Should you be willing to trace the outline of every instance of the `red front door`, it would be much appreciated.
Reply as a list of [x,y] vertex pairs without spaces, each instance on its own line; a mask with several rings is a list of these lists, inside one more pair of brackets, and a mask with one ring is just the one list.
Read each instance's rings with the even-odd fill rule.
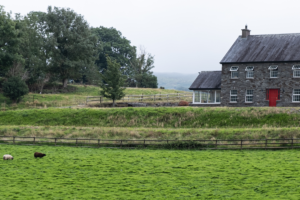
[[272,107],[276,107],[276,101],[278,98],[278,89],[269,89],[269,106]]

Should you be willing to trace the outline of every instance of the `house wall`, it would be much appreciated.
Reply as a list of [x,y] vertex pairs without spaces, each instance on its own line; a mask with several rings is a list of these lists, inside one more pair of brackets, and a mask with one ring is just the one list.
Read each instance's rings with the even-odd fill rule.
[[[221,92],[221,106],[269,106],[269,102],[266,98],[266,89],[280,89],[280,99],[277,103],[277,106],[287,106],[289,107],[300,106],[300,103],[292,103],[292,97],[293,89],[300,89],[300,78],[293,78],[293,73],[292,66],[296,64],[300,64],[299,62],[291,63],[277,63],[235,64],[223,64],[222,67]],[[239,79],[231,79],[230,66],[239,66]],[[270,65],[278,65],[278,78],[270,78],[270,70],[268,70]],[[247,89],[253,89],[253,103],[245,103],[245,94]],[[247,79],[245,70],[246,66],[254,66],[254,79]],[[230,90],[237,90],[237,103],[230,103]]]

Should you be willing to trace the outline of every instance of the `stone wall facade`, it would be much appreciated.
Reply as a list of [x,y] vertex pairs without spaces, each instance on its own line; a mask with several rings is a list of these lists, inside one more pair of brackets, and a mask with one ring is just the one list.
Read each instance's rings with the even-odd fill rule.
[[[222,67],[221,94],[221,106],[245,107],[250,106],[269,106],[269,102],[266,98],[266,93],[267,89],[279,89],[280,93],[280,99],[276,101],[276,106],[285,107],[291,107],[300,106],[300,103],[292,102],[293,89],[300,89],[300,78],[293,78],[293,73],[292,66],[300,63],[298,62],[291,62],[287,63],[270,63],[228,64],[223,64]],[[268,69],[270,65],[274,65],[278,66],[278,78],[270,78],[270,70]],[[231,79],[231,72],[230,70],[231,66],[238,66],[239,77],[235,79]],[[246,73],[245,68],[248,66],[254,66],[254,78],[246,78]],[[246,90],[253,90],[253,103],[246,103],[245,98]],[[237,90],[237,103],[230,103],[230,90]]]

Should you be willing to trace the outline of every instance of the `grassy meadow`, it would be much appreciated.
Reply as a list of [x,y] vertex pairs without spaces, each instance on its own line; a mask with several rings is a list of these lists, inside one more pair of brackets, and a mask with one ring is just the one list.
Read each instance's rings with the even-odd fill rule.
[[[0,93],[0,111],[21,109],[44,108],[53,107],[74,106],[78,105],[82,105],[86,103],[86,96],[100,96],[100,87],[96,86],[71,85],[69,85],[65,91],[60,89],[52,92],[45,90],[48,93],[44,94],[30,93],[24,96],[24,98],[17,104],[12,103],[8,98],[4,97],[2,93]],[[184,91],[172,90],[163,89],[143,88],[128,88],[124,91],[126,95],[150,95],[159,94],[180,93],[184,93]]]
[[[300,177],[299,170],[300,162],[299,151],[295,150],[269,151],[204,151],[152,150],[125,150],[74,148],[70,147],[20,146],[0,145],[1,154],[10,154],[14,156],[14,160],[0,160],[1,175],[0,173],[1,184],[0,191],[2,199],[240,199],[300,199],[299,186]],[[36,159],[32,156],[35,151],[42,152],[48,155],[41,159]]]

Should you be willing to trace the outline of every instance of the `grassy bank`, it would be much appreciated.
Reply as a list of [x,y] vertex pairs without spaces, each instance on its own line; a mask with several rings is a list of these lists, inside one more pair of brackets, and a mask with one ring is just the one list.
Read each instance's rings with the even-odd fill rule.
[[170,107],[166,108],[139,108],[105,109],[35,109],[0,112],[0,125],[28,125],[41,126],[45,125],[54,126],[87,126],[110,127],[134,127],[157,128],[251,128],[274,127],[298,127],[300,120],[300,113],[294,108],[202,108],[180,107]]
[[271,127],[257,128],[223,128],[218,129],[196,128],[134,128],[126,127],[128,128],[116,127],[84,127],[62,126],[0,126],[0,136],[24,136],[28,137],[71,138],[106,139],[127,140],[155,139],[170,140],[237,140],[244,139],[242,140],[253,139],[279,139],[300,138],[300,128],[275,128]]
[[[8,98],[4,97],[2,93],[0,93],[0,111],[20,109],[29,108],[37,108],[58,107],[75,105],[86,104],[86,96],[99,96],[100,92],[100,87],[94,86],[71,85],[70,85],[68,90],[65,91],[59,90],[53,93],[44,94],[40,94],[30,93],[23,98],[19,104],[13,104]],[[167,90],[148,88],[128,88],[124,91],[126,95],[150,95],[159,94],[180,93],[184,93],[184,91],[171,90]]]
[[[1,171],[0,178],[2,182],[0,189],[2,199],[239,199],[299,199],[298,184],[300,180],[299,168],[299,151],[295,150],[269,151],[209,151],[131,150],[118,150],[58,147],[14,146],[0,145],[0,151],[14,156],[14,160],[1,160],[0,165]],[[35,159],[32,154],[37,151],[45,153],[46,157],[39,159]]]

